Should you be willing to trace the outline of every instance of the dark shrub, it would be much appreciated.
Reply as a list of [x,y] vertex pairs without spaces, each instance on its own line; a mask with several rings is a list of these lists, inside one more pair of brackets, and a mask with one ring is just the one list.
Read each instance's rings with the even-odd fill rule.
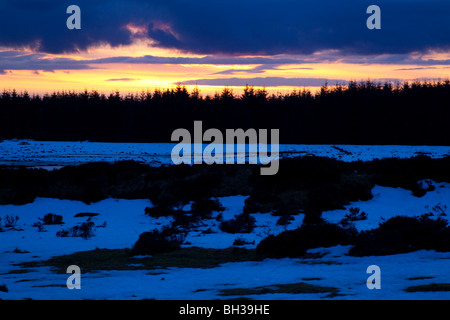
[[213,211],[215,211],[220,212],[225,210],[225,209],[220,203],[217,199],[207,199],[203,198],[196,201],[192,204],[191,211],[194,214],[199,216],[203,218],[208,217],[210,216]]
[[[447,216],[446,211],[447,211],[447,207],[446,205],[439,202],[431,208],[431,211],[427,214],[434,215],[435,215],[439,217]],[[428,205],[424,207],[428,210],[429,209],[430,209]]]
[[288,209],[287,206],[282,203],[281,203],[279,207],[271,213],[274,216],[289,216],[290,214]]
[[336,246],[334,245],[345,245],[350,244],[352,239],[354,236],[354,231],[345,229],[336,224],[333,224],[324,222],[319,224],[304,224],[300,227],[294,230],[285,231],[277,235],[271,235],[261,241],[257,247],[257,253],[264,257],[278,258],[289,257],[296,257],[303,256],[309,248]]
[[447,221],[441,218],[433,219],[426,215],[422,215],[418,217],[399,216],[391,218],[385,222],[381,223],[378,228],[362,232],[356,237],[355,246],[349,251],[350,255],[358,256],[377,255],[404,253],[422,249],[433,249],[439,251],[450,251],[450,229]]
[[61,237],[69,237],[70,235],[70,231],[66,229],[63,229],[59,231],[56,234],[56,236]]
[[33,223],[33,225],[31,226],[38,228],[38,232],[42,232],[46,231],[45,226],[44,228],[44,223],[41,221],[40,221]]
[[250,180],[252,188],[250,196],[245,202],[244,212],[252,213],[257,212],[268,212],[272,211],[274,215],[297,214],[302,210],[305,215],[305,222],[316,224],[321,222],[320,216],[322,211],[340,208],[352,201],[367,200],[372,197],[371,191],[374,185],[371,176],[363,172],[358,172],[360,164],[346,163],[333,159],[309,156],[282,160],[283,170],[273,177],[261,177],[257,175],[252,175]]
[[180,245],[184,242],[185,238],[185,234],[180,232],[176,228],[172,227],[165,227],[160,231],[156,229],[152,231],[142,233],[137,241],[134,245],[131,251],[133,255],[146,255],[158,253],[169,252],[180,248]]
[[30,253],[30,252],[26,250],[22,250],[18,248],[16,248],[11,252],[21,254]]
[[144,209],[146,214],[154,218],[165,217],[171,216],[180,213],[181,210],[171,207],[164,205],[160,205],[160,204],[153,207],[147,207]]
[[379,159],[364,163],[363,170],[373,176],[373,182],[378,185],[404,188],[412,191],[415,196],[420,197],[435,188],[431,185],[425,186],[418,182],[425,179],[436,181],[449,181],[450,175],[448,168],[450,161],[450,156],[439,159],[433,159],[424,155],[419,155],[408,159],[391,158]]
[[245,238],[239,237],[235,239],[233,243],[234,246],[252,245],[256,244],[254,240],[250,242],[251,241],[246,240]]
[[192,214],[188,214],[183,212],[179,212],[178,214],[173,215],[174,219],[173,223],[172,221],[172,226],[176,227],[187,228],[191,227],[195,224],[200,220],[199,216]]
[[6,215],[3,220],[3,226],[6,228],[15,228],[17,226],[17,222],[18,222],[19,218],[18,216]]
[[85,212],[81,212],[76,214],[75,213],[74,217],[90,217],[88,218],[94,217],[99,215],[99,213]]
[[[254,190],[253,194],[254,193],[253,195],[249,195],[251,196],[245,200],[245,204],[243,210],[243,212],[248,213],[267,212],[270,210],[265,208],[264,203],[260,199],[264,197],[260,194],[263,193],[258,191],[258,194],[254,194],[256,193]],[[269,195],[267,191],[267,200],[270,196],[270,193]]]
[[286,226],[291,223],[294,219],[295,218],[291,215],[282,215],[284,216],[279,216],[281,217],[277,220],[276,225],[279,225]]
[[368,216],[366,212],[360,210],[360,208],[352,207],[349,208],[349,213],[347,213],[344,218],[350,221],[355,221],[366,220]]
[[203,172],[199,175],[183,181],[182,190],[180,191],[181,195],[187,195],[189,199],[193,199],[198,200],[203,198],[212,196],[212,191],[216,187],[221,183],[222,178],[220,173],[214,170],[209,170],[209,172]]
[[255,226],[255,222],[256,222],[255,218],[249,215],[251,214],[248,213],[240,213],[242,214],[237,215],[232,219],[230,220],[222,221],[219,227],[221,231],[234,234],[235,233],[248,233],[252,232]]
[[47,213],[43,218],[40,218],[44,225],[56,225],[63,224],[63,217],[60,215],[55,214],[51,213]]
[[1,284],[0,287],[0,292],[8,292],[9,291],[6,285],[5,284]]
[[354,201],[362,200],[364,201],[372,198],[371,189],[372,191],[373,186],[365,176],[348,175],[342,175],[340,183],[330,183],[315,187],[309,190],[308,197],[308,201],[305,209],[306,213],[313,212],[320,212],[337,208],[343,208],[343,206],[349,202]]
[[203,198],[209,198],[213,196],[213,191],[221,182],[222,170],[227,170],[222,166],[221,170],[214,169],[214,167],[208,167],[200,166],[196,167],[170,166],[166,168],[168,176],[161,179],[159,183],[156,192],[150,197],[153,203],[167,206],[179,203],[188,203],[189,201],[196,200]]
[[368,216],[366,212],[360,210],[360,208],[352,207],[349,208],[349,213],[346,213],[344,217],[339,223],[341,225],[345,227],[353,226],[353,222],[356,221],[365,220],[369,217]]
[[69,229],[63,229],[55,234],[59,237],[80,237],[84,239],[88,239],[94,236],[93,230],[94,226],[94,222],[84,222],[81,224],[73,227]]

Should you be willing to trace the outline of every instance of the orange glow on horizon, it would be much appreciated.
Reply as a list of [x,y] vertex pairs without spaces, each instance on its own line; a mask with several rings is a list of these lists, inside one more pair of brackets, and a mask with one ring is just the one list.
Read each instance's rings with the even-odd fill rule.
[[[42,54],[41,60],[49,61],[61,59],[70,60],[88,65],[91,69],[42,71],[38,70],[0,70],[0,89],[24,91],[34,94],[43,94],[58,91],[96,90],[108,94],[116,89],[123,93],[159,89],[173,88],[179,83],[204,79],[225,79],[236,78],[249,80],[248,84],[252,85],[251,78],[304,78],[331,79],[327,84],[331,86],[336,84],[333,80],[346,81],[357,81],[395,79],[411,81],[417,79],[448,79],[450,66],[442,65],[428,66],[360,63],[356,64],[344,63],[338,60],[334,62],[314,62],[314,58],[324,53],[315,53],[307,57],[302,57],[301,61],[311,61],[311,63],[277,65],[275,59],[273,65],[251,64],[204,64],[194,63],[172,64],[118,63],[94,63],[96,59],[119,57],[138,57],[151,56],[165,58],[179,57],[190,58],[203,58],[207,56],[156,47],[152,40],[144,37],[136,37],[131,45],[112,47],[108,44],[100,44],[83,52],[67,54]],[[413,55],[414,59],[431,60],[441,60],[450,59],[450,52],[430,52],[424,55]],[[265,89],[270,93],[287,92],[304,88],[301,86],[271,86],[269,79]],[[213,95],[223,89],[226,85],[198,85],[202,96]],[[138,34],[145,32],[143,27],[132,25],[125,26],[131,33]],[[16,53],[26,56],[38,53],[30,48],[24,48]],[[269,56],[242,56],[228,58],[272,58]],[[242,93],[243,86],[232,86],[237,94]],[[0,52],[14,50],[9,48],[0,48]],[[321,87],[307,87],[313,92]],[[155,28],[165,28],[170,26],[156,25]],[[278,58],[291,57],[293,56],[274,56]],[[195,85],[190,85],[186,88],[194,89]],[[333,54],[331,50],[324,54]]]

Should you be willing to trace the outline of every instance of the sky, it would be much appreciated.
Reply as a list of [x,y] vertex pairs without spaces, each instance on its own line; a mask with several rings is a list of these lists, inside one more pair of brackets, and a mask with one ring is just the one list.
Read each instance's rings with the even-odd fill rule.
[[[181,84],[191,89],[196,85],[203,96],[220,92],[224,86],[232,87],[236,93],[246,85],[265,88],[270,92],[283,92],[304,88],[313,89],[325,85],[345,84],[350,81],[398,82],[420,80],[445,80],[449,78],[450,64],[450,2],[446,0],[419,1],[415,0],[319,0],[315,1],[287,0],[230,0],[226,1],[182,0],[95,0],[0,0],[0,90],[15,90],[41,94],[65,90],[98,90],[106,93],[118,90],[122,93],[171,88]],[[380,7],[380,29],[369,29],[366,23],[373,13],[366,10],[371,4]],[[66,12],[70,4],[80,7],[80,29],[69,29],[66,23],[74,12]]]

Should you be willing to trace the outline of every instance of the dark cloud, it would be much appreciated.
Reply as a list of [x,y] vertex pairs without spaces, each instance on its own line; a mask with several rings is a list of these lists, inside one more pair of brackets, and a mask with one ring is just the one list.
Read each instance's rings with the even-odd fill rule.
[[132,6],[127,6],[125,1],[112,1],[100,0],[94,1],[76,0],[81,9],[82,30],[69,30],[66,26],[66,21],[69,16],[66,12],[67,7],[72,4],[66,1],[50,0],[7,0],[2,2],[2,9],[0,13],[0,45],[7,46],[14,48],[29,47],[45,52],[51,53],[74,52],[85,49],[92,45],[100,43],[109,43],[114,46],[131,43],[130,33],[123,27],[123,23],[133,18]]
[[227,65],[234,65],[238,64],[242,65],[269,64],[297,64],[306,63],[306,60],[293,58],[261,57],[232,57],[208,56],[199,58],[191,57],[164,57],[158,56],[147,55],[140,57],[134,57],[124,56],[104,58],[94,60],[90,60],[90,63],[96,64],[115,63],[126,63],[130,64],[134,63],[139,64],[204,64]]
[[183,85],[194,85],[225,86],[245,86],[247,85],[261,87],[279,87],[283,86],[298,87],[318,87],[326,84],[331,85],[340,84],[344,85],[348,83],[348,81],[340,79],[312,78],[295,78],[273,77],[258,77],[254,78],[229,78],[207,79],[201,79],[193,80],[177,83]]
[[[117,63],[136,64],[191,64],[206,65],[210,64],[219,65],[228,65],[232,68],[214,73],[218,75],[261,74],[269,70],[277,70],[282,66],[291,65],[288,70],[314,70],[314,68],[297,66],[304,64],[312,64],[324,62],[330,63],[335,62],[339,62],[351,64],[370,64],[414,65],[418,67],[395,69],[402,70],[438,69],[437,65],[441,68],[450,65],[450,60],[425,60],[421,58],[413,59],[407,54],[371,56],[371,57],[356,55],[342,57],[339,52],[315,54],[313,58],[304,56],[287,56],[261,57],[242,57],[208,56],[199,58],[193,57],[165,57],[148,55],[139,57],[119,56],[97,59],[86,59],[76,60],[68,58],[58,58],[42,53],[27,53],[22,51],[12,50],[0,51],[0,70],[0,74],[4,74],[6,70],[36,70],[50,72],[57,70],[76,70],[101,68],[101,64],[113,64]],[[234,65],[251,65],[252,69],[235,69],[231,67]]]
[[250,69],[230,69],[222,71],[215,73],[216,74],[230,74],[249,73],[263,73],[268,70],[275,70],[280,66],[283,64],[262,64],[264,65],[259,65]]
[[124,27],[130,23],[147,28],[149,37],[156,41],[157,46],[204,54],[250,55],[265,54],[271,55],[285,53],[306,54],[329,49],[337,49],[343,54],[359,54],[366,55],[386,53],[394,54],[437,49],[448,50],[450,46],[450,24],[448,20],[450,9],[450,2],[446,0],[415,1],[393,0],[376,0],[381,9],[381,30],[370,30],[366,29],[367,7],[373,3],[368,0],[353,0],[339,1],[329,0],[311,1],[289,0],[206,1],[162,0],[98,1],[76,0],[81,9],[82,30],[67,30],[66,25],[66,7],[72,3],[56,0],[3,0],[0,13],[0,46],[14,47],[31,46],[45,52],[55,53],[82,50],[99,43],[108,43],[114,46],[130,44],[133,39],[132,34]]
[[[95,64],[116,63],[139,64],[192,64],[239,65],[257,65],[251,69],[230,69],[219,72],[215,74],[232,74],[244,72],[249,73],[260,73],[266,70],[272,70],[284,65],[295,65],[338,62],[350,64],[381,64],[404,65],[430,66],[441,65],[450,65],[450,59],[446,60],[426,59],[422,57],[417,58],[413,58],[408,54],[385,54],[368,56],[362,55],[348,55],[343,57],[341,51],[317,53],[313,56],[301,55],[285,55],[270,57],[245,57],[233,56],[229,57],[223,56],[208,56],[200,58],[192,57],[166,57],[147,55],[140,57],[119,56],[85,61],[85,63]],[[294,67],[289,70],[312,70],[315,68],[307,67]]]
[[[427,59],[423,57],[413,58],[409,55],[405,54],[394,54],[392,55],[364,56],[359,55],[357,56],[351,56],[339,58],[339,55],[335,55],[336,60],[335,61],[339,60],[339,62],[350,64],[379,64],[402,65],[432,66],[443,65],[450,65],[450,59],[445,60]],[[317,62],[325,60],[319,56]],[[329,61],[332,60],[328,57]]]
[[140,57],[119,56],[97,59],[85,59],[77,60],[66,58],[54,58],[43,53],[34,53],[32,54],[21,51],[8,50],[10,51],[0,51],[0,67],[4,70],[39,70],[46,71],[92,69],[104,64],[126,63],[129,64],[193,64],[240,65],[257,65],[249,71],[256,73],[265,70],[272,69],[284,64],[300,64],[305,63],[305,60],[299,59],[280,57],[269,58],[263,57],[222,57],[210,56],[199,58],[191,57],[187,58],[183,57],[164,57],[147,55]]
[[45,54],[24,54],[23,52],[15,51],[4,51],[0,53],[0,67],[4,70],[37,70],[51,72],[55,70],[70,70],[91,69],[95,67],[87,65],[88,61],[79,61],[66,58],[58,58],[48,59]]
[[440,69],[436,67],[415,67],[413,68],[399,68],[394,70],[399,71],[407,71],[424,70],[429,70]]
[[[269,70],[278,70],[280,66],[284,66],[281,64],[274,63],[272,64],[264,64],[256,66],[250,69],[229,69],[214,73],[215,74],[231,75],[232,74],[240,74],[263,73]],[[296,67],[292,68],[289,68],[289,70],[314,70],[314,68],[308,67]],[[292,62],[289,64],[300,64],[307,63],[303,60],[296,60],[296,62]],[[316,63],[315,61],[311,61],[308,63]]]

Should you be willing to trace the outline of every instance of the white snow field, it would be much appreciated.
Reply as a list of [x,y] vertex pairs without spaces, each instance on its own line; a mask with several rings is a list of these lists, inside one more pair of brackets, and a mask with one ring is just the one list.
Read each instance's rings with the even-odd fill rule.
[[[321,299],[450,299],[450,291],[418,292],[404,292],[407,287],[435,283],[449,283],[450,252],[436,252],[432,250],[422,250],[410,253],[384,256],[354,257],[346,255],[350,246],[310,249],[309,253],[322,253],[322,257],[271,259],[257,261],[226,263],[214,268],[167,268],[159,270],[141,270],[84,272],[81,264],[81,290],[67,288],[65,283],[70,274],[58,274],[49,267],[36,267],[23,269],[15,264],[20,262],[46,260],[50,257],[98,248],[131,248],[142,232],[170,224],[171,218],[153,218],[144,214],[144,208],[152,204],[147,200],[130,200],[108,199],[90,205],[78,201],[38,198],[33,203],[22,205],[0,205],[0,216],[15,215],[20,217],[15,230],[0,231],[0,284],[8,287],[8,292],[0,292],[1,299],[125,299],[163,299],[167,300],[216,299],[238,298],[242,296],[220,296],[220,289],[247,288],[303,282],[314,285],[338,288],[338,295],[331,296],[326,293],[315,293],[283,294],[279,293],[246,295],[252,299],[278,300]],[[355,222],[356,227],[361,230],[375,226],[384,219],[400,214],[414,216],[427,212],[433,205],[450,206],[450,184],[430,182],[437,188],[419,199],[406,190],[376,186],[373,191],[374,199],[365,202],[360,201],[349,204],[368,213],[368,219]],[[253,214],[257,221],[255,231],[250,234],[228,234],[221,232],[215,219],[203,220],[204,224],[192,229],[185,238],[189,245],[210,248],[226,248],[232,246],[234,239],[241,237],[255,243],[244,246],[252,249],[267,235],[282,232],[286,227],[276,225],[277,217],[266,214]],[[86,240],[76,237],[57,237],[56,232],[87,219],[73,216],[80,212],[91,212],[100,214],[90,219],[98,226],[106,222],[106,226],[96,228],[94,237]],[[226,209],[223,213],[224,220],[242,212],[246,195],[218,198]],[[32,224],[49,212],[62,215],[65,225],[45,225],[46,231],[40,232]],[[381,289],[368,289],[366,282],[370,274],[366,273],[369,265],[378,265],[381,271]],[[334,210],[323,214],[330,221],[337,221],[343,217],[345,210]],[[300,213],[286,229],[293,229],[301,225],[304,216]]]
[[[33,203],[22,205],[0,205],[0,217],[4,223],[6,215],[19,217],[15,228],[4,228],[0,235],[0,299],[148,299],[209,299],[230,299],[244,296],[253,299],[297,300],[314,299],[450,299],[450,291],[408,292],[404,290],[412,286],[432,284],[450,284],[450,252],[436,252],[432,250],[422,250],[410,253],[382,256],[354,257],[347,254],[350,246],[310,249],[309,253],[321,253],[303,258],[268,259],[256,261],[225,263],[213,268],[162,268],[158,270],[120,270],[85,272],[81,264],[81,290],[66,288],[66,281],[70,274],[58,273],[50,267],[20,267],[21,262],[42,261],[57,256],[95,249],[116,249],[131,248],[141,233],[171,224],[171,217],[153,218],[144,214],[144,208],[152,205],[149,200],[108,199],[95,203],[88,204],[78,201],[43,198],[36,198]],[[156,166],[171,163],[171,150],[175,144],[69,142],[47,142],[27,140],[0,141],[0,165],[39,167],[50,169],[96,161],[136,160]],[[405,189],[374,186],[372,200],[352,202],[345,209],[323,212],[323,217],[330,222],[339,222],[353,206],[368,214],[367,219],[353,222],[359,231],[377,227],[379,223],[397,215],[415,216],[431,212],[433,207],[450,208],[450,184],[431,181],[422,181],[435,187],[420,198]],[[428,146],[361,146],[339,145],[280,145],[280,156],[312,155],[330,157],[345,161],[366,160],[389,157],[406,158],[421,154],[436,158],[450,155],[450,147]],[[222,249],[232,247],[235,238],[242,238],[249,242],[244,248],[255,248],[259,242],[270,234],[277,234],[287,229],[295,229],[302,224],[303,214],[299,213],[287,227],[276,225],[278,218],[268,213],[251,214],[256,220],[256,228],[251,234],[230,234],[222,232],[216,219],[207,219],[189,230],[184,246]],[[325,287],[335,287],[339,294],[319,293],[275,293],[223,296],[220,290],[291,284],[300,282]],[[57,232],[87,221],[88,217],[74,217],[81,212],[97,213],[91,220],[96,226],[93,237],[86,239],[78,237],[57,237]],[[226,209],[222,214],[224,219],[229,219],[242,212],[246,195],[217,198]],[[63,216],[64,225],[46,225],[44,231],[40,231],[34,224],[48,212]],[[381,271],[381,289],[369,289],[366,284],[369,275],[366,268],[371,265],[378,265]],[[448,211],[442,218],[450,219]]]
[[[101,161],[112,162],[120,160],[133,160],[153,165],[172,164],[171,154],[173,147],[177,144],[165,143],[115,143],[51,141],[17,140],[6,140],[0,143],[0,165],[14,165],[50,168],[56,168],[66,165],[75,165],[95,161]],[[360,160],[365,161],[380,158],[387,158],[391,157],[406,158],[422,154],[437,158],[450,155],[450,146],[406,146],[384,145],[293,145],[281,144],[279,148],[280,158],[302,155],[311,155],[335,158],[344,161],[353,161]],[[207,147],[206,143],[203,148]]]

